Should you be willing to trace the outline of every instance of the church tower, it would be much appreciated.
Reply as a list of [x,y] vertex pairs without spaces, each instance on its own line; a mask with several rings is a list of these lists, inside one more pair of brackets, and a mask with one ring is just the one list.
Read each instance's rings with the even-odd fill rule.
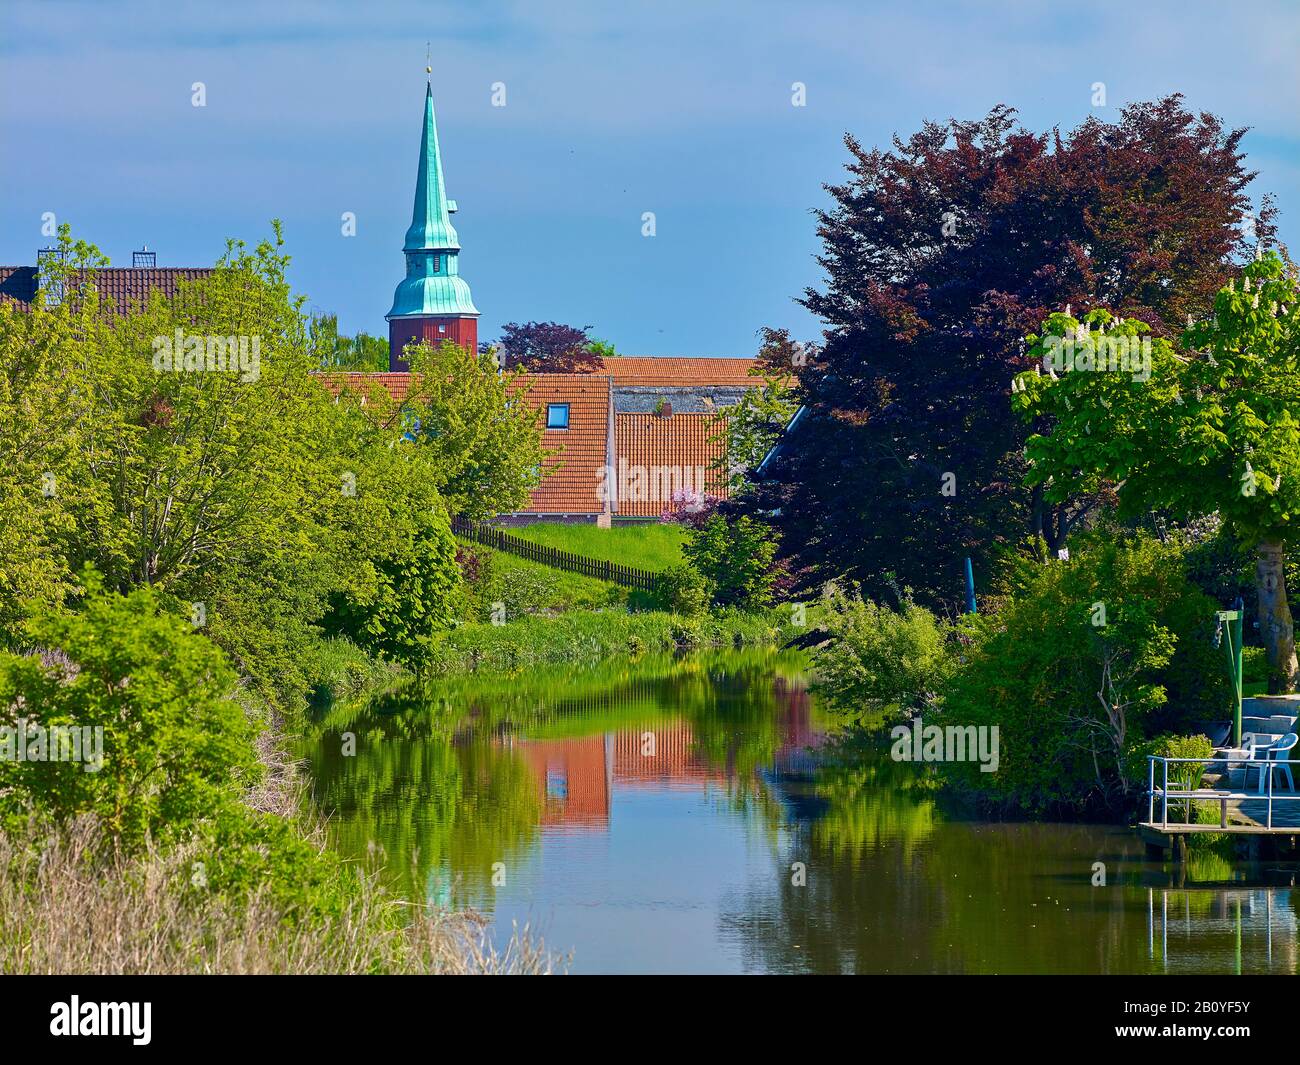
[[447,199],[430,85],[427,90],[412,222],[406,233],[403,249],[406,263],[406,278],[396,287],[393,306],[386,316],[390,326],[390,372],[410,369],[403,355],[406,344],[423,340],[434,346],[448,340],[473,351],[477,349],[477,320],[479,313],[472,300],[468,284],[459,276],[458,257],[460,246],[449,216],[457,211],[456,201]]

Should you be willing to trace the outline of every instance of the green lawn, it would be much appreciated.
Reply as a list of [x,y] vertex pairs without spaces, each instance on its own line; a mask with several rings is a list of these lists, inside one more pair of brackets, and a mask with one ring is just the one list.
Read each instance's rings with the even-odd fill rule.
[[682,546],[688,534],[680,525],[652,523],[620,526],[605,529],[592,525],[571,525],[548,523],[539,523],[507,531],[536,543],[561,549],[599,560],[615,562],[651,571],[660,571],[683,561]]
[[[629,590],[608,582],[542,565],[504,552],[490,551],[494,578],[490,598],[509,604],[518,599],[521,608],[561,611],[598,609],[608,606],[626,606]],[[477,550],[489,551],[480,545]]]

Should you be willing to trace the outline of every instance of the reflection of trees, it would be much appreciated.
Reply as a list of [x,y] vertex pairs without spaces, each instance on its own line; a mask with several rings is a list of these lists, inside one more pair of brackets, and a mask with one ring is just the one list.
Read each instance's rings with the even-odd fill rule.
[[[776,843],[771,880],[754,885],[724,907],[724,929],[739,936],[751,968],[780,972],[900,971],[906,968],[898,958],[892,965],[887,961],[903,927],[925,925],[929,902],[914,884],[918,862],[937,825],[934,800],[925,789],[918,789],[916,768],[894,762],[862,743],[828,754],[829,764],[773,781],[792,826]],[[795,886],[791,864],[805,864],[807,884]]]
[[[779,972],[1066,973],[1185,971],[1233,971],[1234,956],[1242,956],[1243,971],[1279,970],[1295,960],[1282,941],[1295,919],[1285,894],[1252,893],[1253,919],[1239,919],[1231,903],[1234,889],[1172,890],[1146,883],[1158,875],[1142,863],[1140,843],[1124,829],[1085,825],[945,821],[920,769],[854,748],[804,780],[780,784],[787,809],[809,810],[774,847],[771,876],[724,903],[723,930],[740,941],[750,968]],[[1241,875],[1208,858],[1185,870],[1185,877]],[[1092,886],[1093,862],[1105,863],[1108,886]],[[805,862],[808,884],[794,887],[790,866]]]
[[811,825],[811,833],[830,855],[853,854],[887,843],[908,850],[933,834],[936,822],[934,801],[899,784],[899,765],[891,762],[876,762],[865,765],[831,766],[818,773],[814,793],[826,803],[825,813]]
[[[526,852],[537,832],[539,804],[527,767],[515,752],[483,740],[455,746],[443,735],[405,737],[402,722],[392,722],[397,738],[378,728],[358,737],[356,756],[343,757],[340,736],[322,736],[312,756],[316,803],[331,814],[331,836],[344,854],[358,858],[367,856],[372,843],[383,847],[386,868],[410,897],[418,897],[429,882],[445,885],[444,902],[482,906],[491,895],[485,890],[494,861],[513,862]],[[446,871],[455,870],[456,878],[449,880]]]
[[[429,895],[439,901],[485,905],[492,863],[520,861],[538,837],[543,802],[537,780],[512,740],[560,740],[608,733],[662,729],[684,722],[690,731],[692,759],[716,771],[722,800],[757,815],[757,821],[772,835],[781,822],[782,808],[762,786],[760,774],[785,743],[792,713],[809,714],[799,677],[773,684],[799,660],[766,652],[733,652],[684,658],[651,658],[576,671],[568,667],[537,671],[526,677],[468,676],[426,685],[412,683],[362,703],[332,705],[316,722],[303,751],[311,764],[316,803],[331,818],[333,838],[344,853],[361,859],[378,843],[389,871],[412,896]],[[356,755],[342,756],[344,733],[356,736]]]

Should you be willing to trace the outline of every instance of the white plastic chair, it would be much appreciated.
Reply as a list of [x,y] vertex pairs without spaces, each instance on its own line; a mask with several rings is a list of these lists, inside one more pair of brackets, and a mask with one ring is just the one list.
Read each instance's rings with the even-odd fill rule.
[[[1273,771],[1276,776],[1284,776],[1290,791],[1295,792],[1295,783],[1289,766],[1283,759],[1289,759],[1289,753],[1300,741],[1300,736],[1293,732],[1288,732],[1274,745],[1257,747],[1254,752],[1254,760],[1248,764],[1246,774],[1248,779],[1251,769],[1259,769],[1259,792],[1265,791],[1265,776],[1270,762],[1283,762]],[[1247,779],[1246,786],[1248,790],[1249,784]]]

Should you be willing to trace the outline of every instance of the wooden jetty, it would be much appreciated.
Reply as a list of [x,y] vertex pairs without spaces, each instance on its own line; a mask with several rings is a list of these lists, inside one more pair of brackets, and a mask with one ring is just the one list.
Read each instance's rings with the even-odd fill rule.
[[[1149,851],[1167,851],[1180,858],[1186,854],[1186,837],[1199,834],[1226,834],[1236,837],[1250,855],[1294,853],[1300,858],[1300,759],[1250,760],[1235,752],[1217,752],[1211,759],[1149,759],[1148,816],[1136,826]],[[1296,711],[1300,704],[1300,696],[1257,697],[1243,701],[1243,741],[1252,734],[1261,745],[1277,741],[1284,733],[1296,731]],[[1218,805],[1218,823],[1203,823],[1194,819],[1198,810]],[[1291,785],[1281,767],[1287,766],[1295,780]]]

